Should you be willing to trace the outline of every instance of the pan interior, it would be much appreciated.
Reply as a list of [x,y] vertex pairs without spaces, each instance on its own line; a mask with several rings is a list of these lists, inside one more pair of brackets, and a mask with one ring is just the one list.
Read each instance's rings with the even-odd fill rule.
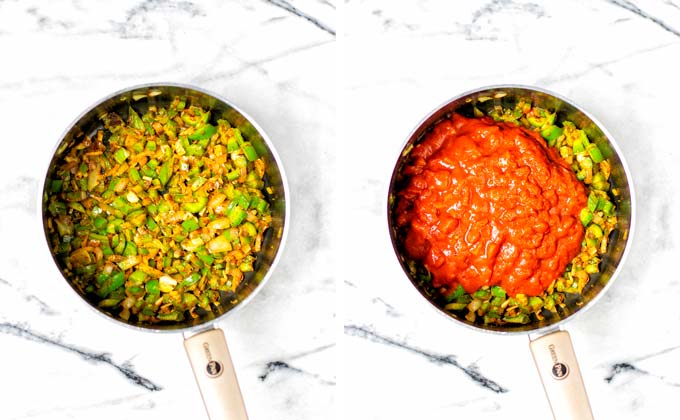
[[[388,209],[388,222],[392,243],[401,265],[411,282],[426,299],[446,315],[469,326],[486,330],[500,332],[524,332],[551,327],[584,309],[611,281],[624,254],[631,226],[633,208],[632,204],[631,189],[624,164],[613,142],[598,125],[585,113],[565,100],[548,93],[525,87],[494,87],[470,93],[452,100],[427,117],[414,131],[403,148],[394,170],[389,190]],[[489,111],[495,107],[513,108],[521,98],[536,106],[557,112],[556,122],[571,121],[579,128],[585,131],[591,141],[597,144],[605,157],[610,159],[612,169],[610,180],[612,187],[620,189],[620,195],[613,200],[617,208],[618,227],[610,236],[608,253],[603,256],[599,273],[591,276],[581,295],[567,295],[565,308],[555,315],[523,325],[509,324],[498,326],[469,322],[463,317],[442,309],[446,303],[440,293],[434,289],[429,281],[425,267],[409,259],[404,248],[405,232],[398,229],[394,212],[395,193],[401,190],[408,180],[400,173],[409,160],[409,152],[432,128],[438,122],[451,116],[454,112],[469,117],[474,117],[474,107],[488,115]]]
[[[128,107],[132,106],[140,115],[146,112],[150,106],[167,107],[176,96],[187,97],[187,102],[211,111],[210,123],[215,124],[218,119],[225,119],[234,127],[238,127],[246,139],[250,140],[259,155],[266,162],[265,187],[271,187],[272,193],[264,193],[270,205],[273,222],[264,235],[262,249],[256,256],[254,271],[247,273],[234,293],[220,292],[220,306],[212,311],[196,310],[200,317],[179,322],[145,323],[134,321],[125,321],[115,314],[97,306],[88,296],[81,295],[90,305],[99,312],[117,321],[136,327],[153,330],[174,330],[190,328],[213,321],[229,312],[250,296],[265,279],[281,247],[286,216],[285,180],[274,153],[260,131],[240,112],[229,104],[206,93],[188,87],[167,85],[148,85],[117,93],[104,100],[87,111],[71,126],[61,140],[51,161],[43,188],[43,226],[49,247],[49,240],[45,222],[46,188],[55,168],[69,149],[87,136],[93,137],[98,130],[103,130],[104,126],[100,116],[113,111],[125,119],[128,115]],[[69,280],[59,260],[52,256],[63,277]]]

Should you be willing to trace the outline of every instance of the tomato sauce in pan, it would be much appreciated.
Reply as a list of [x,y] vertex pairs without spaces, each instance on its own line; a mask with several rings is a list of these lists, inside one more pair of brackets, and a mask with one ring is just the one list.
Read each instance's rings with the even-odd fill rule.
[[397,194],[396,224],[406,229],[405,250],[410,257],[423,263],[433,276],[433,286],[454,290],[460,284],[470,294],[483,286],[501,285],[512,297],[517,294],[540,295],[563,273],[567,264],[580,252],[584,229],[579,219],[579,212],[587,203],[586,189],[576,178],[568,164],[538,134],[511,124],[496,122],[489,118],[471,119],[455,114],[451,118],[439,122],[410,153],[410,163],[401,170],[408,179],[406,187]]

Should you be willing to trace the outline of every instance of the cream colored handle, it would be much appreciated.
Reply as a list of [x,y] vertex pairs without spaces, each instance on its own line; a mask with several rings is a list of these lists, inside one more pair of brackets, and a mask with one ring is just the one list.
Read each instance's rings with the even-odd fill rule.
[[184,345],[203,399],[210,420],[248,420],[244,402],[241,393],[228,349],[224,334],[221,329],[213,329],[198,334],[185,339]]
[[557,331],[531,341],[530,346],[534,360],[543,384],[555,420],[593,420],[593,416],[576,357],[569,334],[565,331]]

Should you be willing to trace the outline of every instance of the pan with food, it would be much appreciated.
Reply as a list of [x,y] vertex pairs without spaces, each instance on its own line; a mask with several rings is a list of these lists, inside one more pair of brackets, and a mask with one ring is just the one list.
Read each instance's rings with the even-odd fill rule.
[[388,199],[389,229],[396,255],[413,286],[439,311],[458,323],[479,330],[507,335],[531,333],[531,349],[556,419],[585,419],[593,417],[568,333],[562,329],[565,321],[589,307],[606,291],[618,274],[634,229],[634,192],[625,161],[613,139],[589,114],[557,95],[539,89],[520,86],[497,86],[471,91],[449,101],[425,118],[414,130],[402,150],[393,172]]
[[286,178],[279,158],[263,131],[245,114],[225,100],[197,88],[179,85],[156,84],[133,87],[110,95],[83,113],[68,129],[58,144],[47,171],[42,196],[43,225],[48,247],[59,270],[74,291],[99,313],[119,324],[150,332],[183,332],[185,346],[210,419],[247,419],[246,412],[223,333],[213,325],[248,302],[264,286],[278,260],[285,242],[288,211]]

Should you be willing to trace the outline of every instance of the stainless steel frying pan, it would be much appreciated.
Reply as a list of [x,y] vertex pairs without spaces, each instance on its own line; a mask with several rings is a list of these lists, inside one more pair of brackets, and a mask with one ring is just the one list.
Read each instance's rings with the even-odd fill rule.
[[[404,271],[417,291],[441,313],[457,324],[476,330],[502,335],[530,334],[531,350],[553,412],[555,420],[587,420],[593,418],[590,406],[571,341],[568,332],[563,329],[566,322],[593,306],[612,284],[616,278],[626,257],[633,234],[635,221],[635,198],[629,170],[622,154],[611,135],[588,113],[561,96],[538,88],[516,85],[504,85],[487,87],[467,92],[448,101],[425,117],[411,133],[398,158],[391,179],[388,200],[388,224],[394,250]],[[591,141],[597,144],[605,157],[610,159],[612,165],[611,186],[620,190],[620,195],[613,200],[617,208],[618,228],[611,234],[608,253],[603,257],[600,267],[601,273],[592,276],[581,296],[574,296],[567,300],[566,308],[556,316],[524,325],[512,325],[494,326],[471,322],[443,309],[444,301],[428,282],[419,280],[408,267],[409,260],[404,250],[404,235],[397,228],[392,202],[395,194],[407,179],[400,173],[409,160],[409,152],[436,123],[455,112],[472,117],[474,107],[486,112],[496,105],[511,109],[520,98],[529,100],[533,105],[557,111],[557,122],[569,120],[585,131]]]
[[[111,94],[86,110],[70,125],[58,143],[47,169],[43,189],[43,226],[48,247],[50,247],[45,222],[45,206],[47,182],[60,158],[72,145],[76,144],[86,136],[92,136],[103,127],[100,116],[109,112],[115,112],[122,116],[126,115],[129,104],[142,114],[151,105],[167,107],[176,96],[184,96],[192,104],[211,110],[211,119],[227,119],[231,125],[240,129],[243,134],[253,145],[266,163],[265,184],[273,189],[267,198],[271,206],[272,223],[265,235],[261,252],[257,255],[254,271],[249,273],[236,291],[235,296],[222,296],[220,309],[205,313],[200,318],[157,325],[124,320],[91,302],[73,287],[71,288],[98,313],[117,324],[141,331],[161,332],[176,332],[184,334],[184,344],[210,419],[247,420],[246,411],[223,332],[214,325],[251,300],[269,279],[279,259],[286,240],[289,216],[288,189],[284,170],[276,151],[262,129],[249,117],[235,106],[216,95],[195,87],[176,84],[147,84],[133,87]],[[55,263],[67,281],[67,275],[52,253]]]

